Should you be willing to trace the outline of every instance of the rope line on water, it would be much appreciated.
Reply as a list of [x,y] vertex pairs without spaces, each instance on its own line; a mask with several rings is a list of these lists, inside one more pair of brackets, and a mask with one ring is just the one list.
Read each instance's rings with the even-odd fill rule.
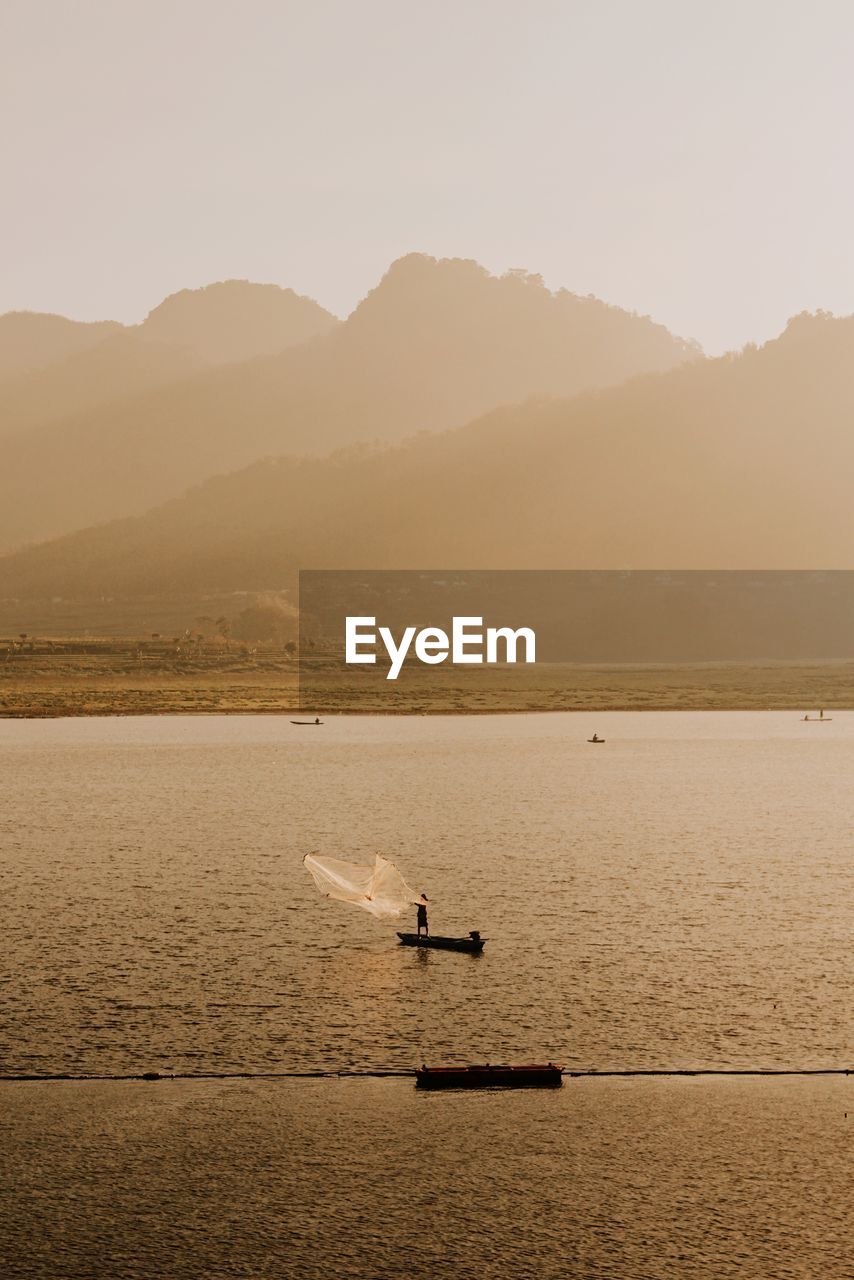
[[[152,1071],[128,1074],[75,1075],[68,1073],[40,1074],[0,1074],[0,1083],[43,1082],[132,1082],[229,1080],[346,1079],[416,1078],[416,1069],[374,1069],[360,1070],[342,1070],[264,1071],[173,1073]],[[718,1077],[746,1077],[849,1076],[854,1068],[680,1068],[584,1069],[564,1068],[561,1075],[570,1078]]]

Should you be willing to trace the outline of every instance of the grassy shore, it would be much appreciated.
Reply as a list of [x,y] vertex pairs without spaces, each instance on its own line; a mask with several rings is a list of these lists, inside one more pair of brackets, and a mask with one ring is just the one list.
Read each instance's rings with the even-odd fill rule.
[[451,668],[407,671],[394,685],[381,678],[319,659],[303,665],[301,691],[298,661],[280,648],[171,643],[136,639],[71,639],[46,641],[0,640],[0,717],[15,718],[103,715],[296,712],[300,707],[319,713],[482,713],[561,710],[685,710],[854,708],[854,662],[580,666],[568,664],[545,664],[464,671]]
[[0,640],[0,717],[36,718],[64,716],[259,712],[288,710],[298,705],[297,662],[280,649],[260,651],[244,646],[182,644],[136,639],[63,640],[14,642]]

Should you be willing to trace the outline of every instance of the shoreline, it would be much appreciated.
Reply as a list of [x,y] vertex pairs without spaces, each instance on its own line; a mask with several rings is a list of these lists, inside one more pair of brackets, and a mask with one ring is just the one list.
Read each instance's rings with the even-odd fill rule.
[[[194,708],[171,707],[135,709],[119,708],[73,710],[66,708],[53,710],[15,711],[0,710],[0,720],[21,721],[195,716],[284,716],[314,714],[330,718],[371,717],[460,717],[578,714],[698,712],[709,713],[752,712],[785,713],[804,712],[804,703],[796,705],[703,704],[699,703],[662,703],[651,706],[618,703],[577,705],[570,707],[525,707],[397,709],[377,708],[311,708],[229,707]],[[834,705],[833,712],[842,714],[854,710],[853,705]],[[832,723],[832,717],[828,717],[824,723]]]
[[307,715],[468,715],[625,712],[632,711],[775,711],[814,715],[822,707],[835,712],[854,710],[854,661],[651,664],[540,664],[534,667],[414,672],[396,684],[364,679],[362,673],[309,667],[301,670],[275,653],[260,653],[236,665],[230,656],[202,663],[131,659],[105,648],[96,653],[20,652],[0,664],[0,719],[45,719],[160,715]]

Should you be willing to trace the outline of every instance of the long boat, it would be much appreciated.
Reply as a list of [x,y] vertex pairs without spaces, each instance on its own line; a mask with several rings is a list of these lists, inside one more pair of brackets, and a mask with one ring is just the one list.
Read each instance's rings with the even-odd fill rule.
[[563,1085],[562,1067],[552,1063],[545,1064],[509,1065],[480,1064],[463,1067],[429,1067],[424,1065],[416,1071],[416,1088],[427,1089],[529,1088],[534,1087],[558,1088]]
[[470,931],[467,937],[452,937],[432,935],[419,935],[415,933],[398,932],[398,937],[402,945],[416,947],[452,950],[478,954],[483,950],[486,939],[482,938],[478,931]]

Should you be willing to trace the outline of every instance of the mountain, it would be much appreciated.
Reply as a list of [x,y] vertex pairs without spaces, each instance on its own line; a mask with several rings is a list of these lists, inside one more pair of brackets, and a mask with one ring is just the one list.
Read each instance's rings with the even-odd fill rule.
[[[33,428],[66,419],[84,419],[104,404],[131,399],[189,376],[209,366],[238,362],[284,349],[330,331],[339,321],[313,301],[284,288],[241,281],[229,281],[172,295],[151,312],[141,325],[127,327],[110,322],[100,325],[80,325],[60,317],[14,313],[0,318],[0,364],[12,369],[16,355],[20,366],[25,350],[24,335],[31,330],[31,346],[35,349],[36,335],[42,335],[39,350],[46,358],[51,335],[55,356],[36,367],[22,367],[0,381],[0,436],[22,436]],[[51,432],[38,437],[50,448]]]
[[122,326],[116,322],[109,321],[92,323],[77,322],[58,315],[29,312],[10,312],[0,316],[0,381],[27,374],[73,355],[103,341],[105,337],[120,332]]
[[221,591],[260,591],[292,586],[297,568],[854,568],[854,522],[849,491],[854,462],[854,320],[819,315],[794,318],[779,339],[730,357],[700,361],[571,399],[534,401],[492,412],[461,428],[416,438],[399,446],[345,450],[326,458],[268,459],[232,475],[217,477],[139,518],[114,522],[0,560],[0,598],[129,596]]
[[[399,260],[349,318],[324,335],[278,353],[200,371],[164,386],[79,409],[63,418],[6,437],[0,485],[0,547],[12,547],[122,515],[138,513],[213,474],[242,467],[267,455],[318,453],[363,440],[399,440],[416,431],[444,429],[503,404],[536,395],[570,395],[582,389],[616,384],[641,372],[664,370],[697,357],[698,350],[653,322],[592,299],[547,290],[539,278],[516,272],[497,279],[473,262],[412,256]],[[189,323],[195,304],[171,301],[151,332],[176,334]],[[215,346],[213,323],[206,337]]]
[[277,354],[285,349],[331,331],[338,323],[337,319],[312,300],[275,285],[232,280],[193,290],[183,290],[169,297],[149,314],[138,330],[143,338],[190,349],[200,359],[213,364],[250,360],[256,356]]
[[142,339],[135,331],[118,327],[109,336],[43,368],[0,382],[0,438],[7,442],[12,436],[11,449],[20,448],[14,439],[48,424],[60,421],[72,414],[84,415],[117,398],[141,394],[187,376],[202,364],[190,348]]

